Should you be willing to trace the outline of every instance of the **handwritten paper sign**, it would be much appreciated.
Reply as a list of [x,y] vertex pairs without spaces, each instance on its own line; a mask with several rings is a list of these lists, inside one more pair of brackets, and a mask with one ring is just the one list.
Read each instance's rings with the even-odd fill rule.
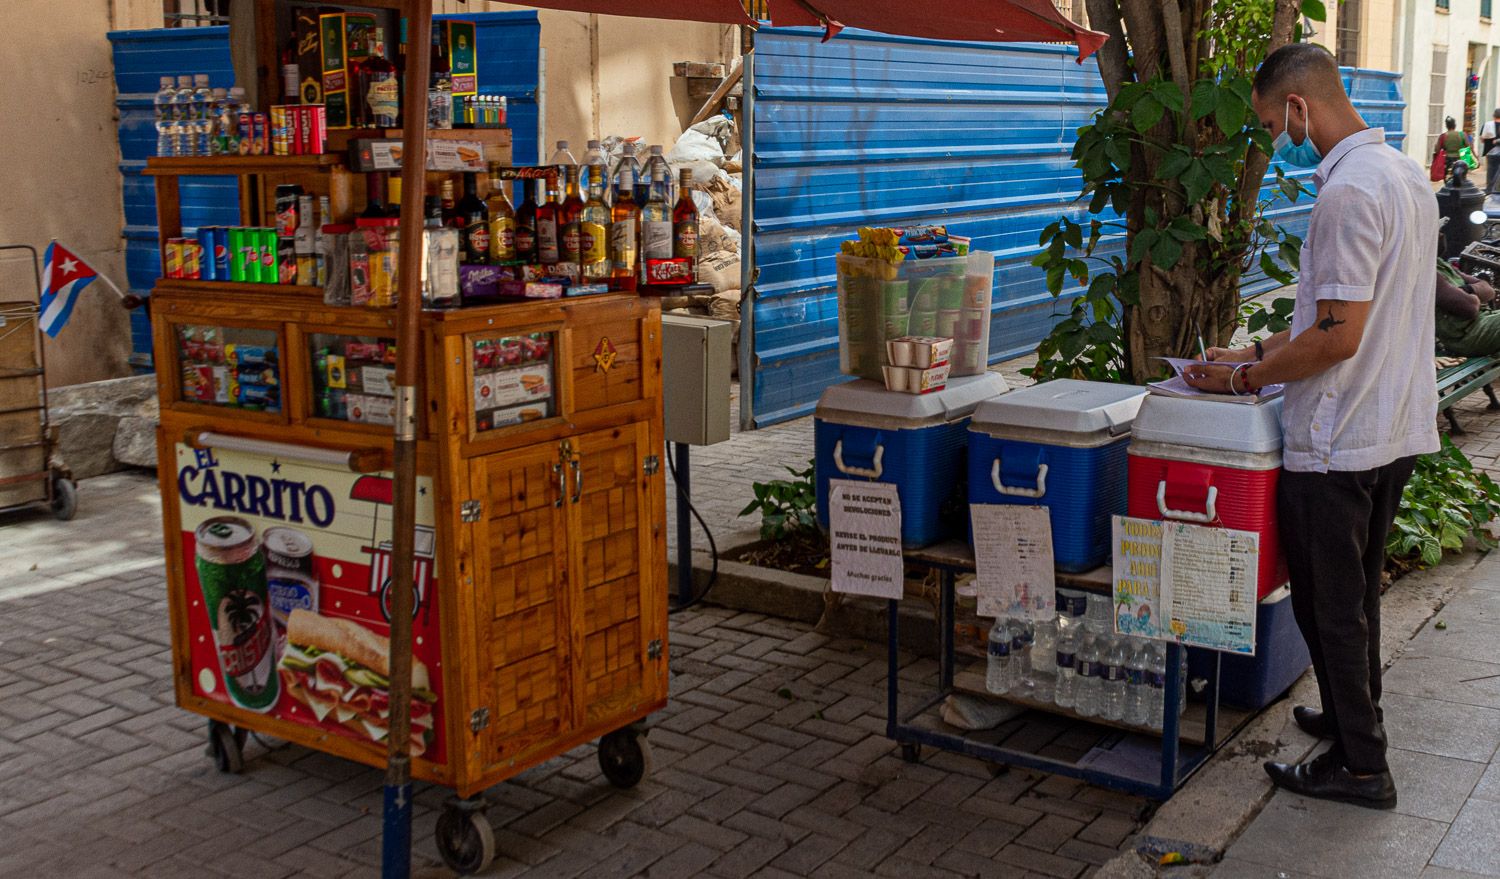
[[1115,633],[1152,638],[1161,638],[1161,566],[1164,524],[1160,521],[1119,516],[1112,516],[1113,566],[1113,600]]
[[978,592],[977,614],[984,617],[1023,616],[1035,621],[1047,619],[1055,613],[1055,576],[1051,526],[1048,509],[1037,506],[973,504],[971,508]]
[[1257,600],[1256,575],[1258,567],[1259,537],[1257,533],[1169,522],[1164,524],[1161,565],[1161,601],[1167,616],[1167,634],[1182,643],[1246,655],[1254,655]]
[[829,484],[831,547],[831,588],[836,592],[899,600],[904,596],[904,572],[901,539],[901,510],[897,486],[890,483],[854,481],[833,479]]

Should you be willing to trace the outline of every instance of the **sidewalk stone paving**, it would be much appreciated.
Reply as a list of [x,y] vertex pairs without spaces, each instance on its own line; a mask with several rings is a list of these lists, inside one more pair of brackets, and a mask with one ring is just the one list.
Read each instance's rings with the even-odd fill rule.
[[[911,766],[885,736],[885,653],[880,645],[826,638],[797,623],[705,606],[674,616],[671,629],[672,702],[653,721],[654,772],[634,791],[615,791],[602,779],[591,747],[581,748],[487,792],[500,855],[489,876],[826,877],[1082,877],[1116,854],[1139,825],[1146,802],[1065,779],[1017,770],[1002,772],[968,758],[936,753]],[[142,474],[118,474],[82,483],[79,520],[64,525],[42,515],[0,517],[0,869],[0,877],[336,877],[378,874],[382,773],[299,747],[250,742],[244,775],[221,775],[204,752],[205,720],[174,707],[155,482]],[[449,791],[419,785],[414,842],[421,876],[445,876],[431,839],[437,810]],[[933,661],[906,656],[901,669],[911,693],[936,679]]]

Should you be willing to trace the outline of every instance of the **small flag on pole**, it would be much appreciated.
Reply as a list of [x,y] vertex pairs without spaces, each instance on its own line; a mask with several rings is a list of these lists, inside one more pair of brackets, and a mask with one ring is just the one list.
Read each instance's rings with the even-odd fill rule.
[[97,277],[124,298],[115,284],[95,271],[74,254],[54,240],[48,246],[45,253],[42,282],[43,291],[39,311],[39,326],[49,337],[56,338],[71,316],[79,292]]

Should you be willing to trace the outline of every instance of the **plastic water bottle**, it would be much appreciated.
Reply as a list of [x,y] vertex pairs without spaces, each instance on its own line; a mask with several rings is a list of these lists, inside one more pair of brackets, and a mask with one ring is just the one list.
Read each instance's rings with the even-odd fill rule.
[[1050,616],[1033,624],[1033,644],[1030,659],[1030,667],[1036,698],[1051,702],[1055,685],[1056,651],[1058,624],[1058,619],[1063,602],[1059,593],[1055,606],[1059,609]]
[[1031,670],[1031,657],[1034,639],[1034,629],[1031,621],[1023,617],[1011,618],[1009,625],[1012,639],[1012,663],[1013,669],[1012,690],[1030,695],[1035,685],[1035,679]]
[[177,76],[176,90],[172,101],[173,115],[173,128],[174,156],[192,156],[193,143],[192,134],[194,89],[191,75]]
[[[650,149],[644,172],[644,179],[650,184],[654,185],[655,178],[652,172],[659,167],[662,171],[662,176],[665,182],[664,198],[668,205],[675,205],[677,201],[676,180],[669,164],[663,155],[663,146],[654,144]],[[648,201],[650,195],[648,191]]]
[[586,150],[580,169],[580,188],[583,193],[587,194],[596,182],[602,187],[608,187],[608,159],[604,152],[600,140],[587,140]]
[[176,95],[173,78],[169,76],[162,76],[160,80],[160,88],[154,97],[155,125],[158,136],[156,152],[158,156],[175,156],[174,144],[172,137],[172,124],[174,120],[173,102]]
[[1096,716],[1100,710],[1100,642],[1091,631],[1085,630],[1082,636],[1082,646],[1078,649],[1076,662],[1077,676],[1074,710],[1078,715],[1086,717]]
[[1127,649],[1124,637],[1106,636],[1102,660],[1103,666],[1101,674],[1101,716],[1110,720],[1121,720],[1124,715],[1127,685]]
[[[621,157],[611,168],[610,181],[619,181],[622,169],[629,168],[632,173],[631,181],[636,181],[640,179],[641,166],[636,156],[635,142],[628,142],[624,144]],[[610,185],[607,189],[609,203],[613,204],[615,196],[616,185]],[[636,204],[643,204],[645,200],[639,200]],[[636,191],[632,188],[632,199]]]
[[1149,688],[1147,699],[1147,726],[1160,731],[1164,725],[1164,705],[1166,658],[1164,645],[1154,642],[1149,647],[1149,665],[1146,677]]
[[1012,641],[1005,618],[998,618],[989,633],[987,652],[988,656],[986,680],[986,688],[989,692],[997,695],[1009,692],[1012,677],[1011,646]]
[[209,144],[213,125],[213,92],[209,85],[209,78],[207,74],[195,74],[194,79],[194,87],[192,104],[193,112],[193,125],[194,155],[205,156],[210,154]]
[[1082,628],[1080,618],[1073,612],[1076,606],[1070,598],[1058,607],[1056,645],[1054,656],[1054,703],[1062,708],[1071,709],[1076,702],[1077,678],[1076,664],[1080,633]]
[[1132,639],[1128,647],[1126,699],[1123,717],[1124,722],[1137,726],[1147,725],[1148,715],[1148,701],[1151,690],[1147,681],[1150,645],[1146,642]]

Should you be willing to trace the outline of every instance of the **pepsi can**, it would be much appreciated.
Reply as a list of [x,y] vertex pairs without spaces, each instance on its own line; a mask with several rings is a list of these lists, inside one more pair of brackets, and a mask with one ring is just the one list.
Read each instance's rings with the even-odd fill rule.
[[[198,229],[197,239],[201,249],[200,276],[202,280],[229,280],[224,227],[203,226]],[[221,274],[218,257],[222,251],[226,258]]]

